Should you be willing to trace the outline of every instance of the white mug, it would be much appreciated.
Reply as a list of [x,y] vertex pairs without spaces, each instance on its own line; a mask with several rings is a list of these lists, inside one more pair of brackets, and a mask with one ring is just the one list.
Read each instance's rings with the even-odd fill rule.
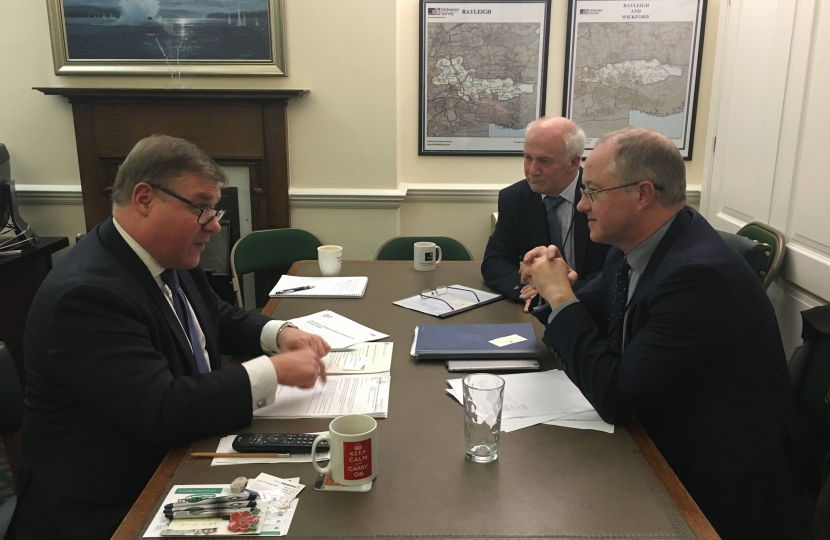
[[331,245],[324,245],[317,248],[318,254],[318,262],[322,276],[329,277],[338,276],[341,269],[343,248],[341,246]]
[[[336,482],[343,485],[361,485],[372,481],[377,476],[376,441],[377,421],[366,415],[351,414],[339,417],[330,422],[329,435],[318,435],[315,439],[311,449],[312,462],[316,470],[321,473],[331,473],[332,479]],[[318,443],[324,440],[329,441],[330,455],[329,465],[322,469],[317,463],[316,451]]]
[[440,263],[442,256],[441,248],[432,242],[416,242],[414,245],[414,269],[420,271],[433,271],[438,263]]

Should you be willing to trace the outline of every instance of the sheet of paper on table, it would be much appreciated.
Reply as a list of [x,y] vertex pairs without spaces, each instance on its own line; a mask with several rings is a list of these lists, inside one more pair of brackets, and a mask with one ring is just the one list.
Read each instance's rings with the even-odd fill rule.
[[446,293],[439,295],[433,293],[424,297],[419,294],[393,302],[393,304],[409,309],[435,316],[449,314],[455,311],[463,312],[478,306],[482,306],[501,298],[501,295],[456,284],[447,288]]
[[[145,538],[158,538],[174,536],[192,536],[231,535],[235,536],[242,533],[232,533],[227,529],[231,521],[218,518],[192,518],[171,520],[165,517],[163,512],[165,504],[183,501],[189,496],[208,496],[215,497],[231,495],[229,485],[225,484],[196,484],[194,485],[174,485],[166,496],[143,536]],[[261,530],[261,524],[267,513],[267,504],[262,499],[257,499],[257,508],[260,512],[260,523],[257,529]],[[245,535],[258,534],[254,533],[244,533]]]
[[[170,520],[164,517],[163,508],[165,504],[176,502],[190,495],[196,494],[218,496],[230,495],[229,486],[224,484],[205,484],[203,485],[174,485],[160,506],[159,510],[144,534],[143,538],[159,538],[173,536],[191,536],[230,535],[235,536],[240,533],[231,533],[227,530],[228,520],[201,518],[178,520]],[[299,501],[296,496],[304,487],[297,478],[282,479],[262,473],[249,484],[261,489],[265,498],[261,499],[264,512],[261,516],[258,533],[245,533],[246,536],[254,535],[261,536],[283,536],[287,534]],[[284,499],[282,503],[271,500],[277,490]],[[284,502],[289,502],[286,508]]]
[[[236,435],[229,435],[221,438],[215,453],[236,453],[239,457],[222,458],[214,457],[210,466],[218,466],[244,464],[267,463],[312,463],[311,454],[291,454],[291,456],[286,458],[269,457],[265,458],[259,457],[246,457],[246,453],[240,453],[235,451],[232,446],[233,441]],[[329,451],[321,451],[317,453],[318,462],[329,458]],[[328,433],[327,431],[314,434]]]
[[321,336],[333,348],[347,348],[359,343],[374,341],[388,337],[388,335],[369,328],[329,310],[327,310],[302,317],[296,318],[290,321],[303,331]]
[[[500,375],[505,381],[504,402],[502,416],[502,431],[508,432],[542,423],[582,429],[592,429],[612,433],[615,427],[603,421],[579,390],[562,370],[551,370],[543,372]],[[451,387],[448,391],[459,403],[463,403],[462,379],[452,379],[447,381]]]
[[344,374],[377,373],[389,372],[391,368],[393,342],[377,342],[375,343],[359,343],[351,347],[354,350],[348,351],[331,352],[323,358],[327,374]]
[[389,392],[391,377],[387,372],[373,375],[340,375],[328,377],[326,384],[319,380],[313,389],[307,389],[285,386],[278,386],[275,402],[253,412],[254,416],[266,418],[333,418],[346,414],[363,414],[377,418],[387,418]]

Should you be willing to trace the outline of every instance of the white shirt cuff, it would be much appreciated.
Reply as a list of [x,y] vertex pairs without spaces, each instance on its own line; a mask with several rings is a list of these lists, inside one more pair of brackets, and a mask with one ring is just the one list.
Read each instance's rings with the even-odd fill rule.
[[271,361],[268,357],[264,355],[242,363],[248,374],[251,385],[252,403],[253,411],[271,404],[275,401],[278,382],[276,372]]
[[280,331],[286,323],[285,321],[275,320],[271,320],[264,325],[261,334],[260,343],[263,353],[270,355],[281,353],[278,343],[278,336]]
[[548,324],[551,324],[556,316],[566,307],[574,303],[579,302],[579,299],[571,299],[564,302],[555,308],[554,308],[548,318]]

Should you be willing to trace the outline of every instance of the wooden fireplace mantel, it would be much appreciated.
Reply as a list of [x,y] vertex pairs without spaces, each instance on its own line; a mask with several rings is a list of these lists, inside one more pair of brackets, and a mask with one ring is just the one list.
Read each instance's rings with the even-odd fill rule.
[[157,89],[44,87],[35,89],[46,95],[64,96],[72,105],[87,231],[105,219],[111,214],[110,190],[119,166],[137,141],[154,133],[162,133],[192,141],[220,164],[249,166],[251,186],[252,229],[257,230],[290,226],[287,120],[286,110],[289,100],[305,95],[309,90],[205,89]]
[[[47,87],[35,89],[48,96],[64,96],[72,105],[82,193],[87,231],[111,215],[110,193],[118,168],[132,148],[142,138],[158,133],[179,137],[193,142],[221,165],[244,165],[249,169],[252,229],[257,230],[290,227],[288,156],[287,109],[289,100],[305,95],[309,90],[213,89],[174,89],[88,88]],[[273,277],[257,274],[257,296],[266,296]]]

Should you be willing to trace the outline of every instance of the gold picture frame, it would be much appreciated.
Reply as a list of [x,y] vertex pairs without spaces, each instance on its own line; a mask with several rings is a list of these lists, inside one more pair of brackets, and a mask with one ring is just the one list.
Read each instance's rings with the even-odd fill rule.
[[[228,58],[214,59],[194,58],[174,58],[172,52],[181,53],[183,44],[194,19],[168,19],[147,17],[147,22],[140,18],[135,25],[119,22],[124,16],[113,0],[113,8],[83,6],[87,11],[85,16],[79,16],[73,0],[69,0],[70,17],[84,24],[72,24],[68,39],[66,16],[66,0],[47,0],[55,75],[133,75],[156,76],[160,75],[235,76],[286,76],[285,68],[282,0],[262,0],[268,5],[268,59]],[[120,39],[118,32],[122,29],[125,38],[129,32],[146,40],[155,39],[160,51],[158,58],[101,58],[94,58],[95,46],[87,46],[82,55],[70,56],[70,39],[75,50],[93,42],[100,48],[105,48],[102,40],[109,39],[125,49],[124,42],[129,47],[130,39]],[[232,12],[228,12],[228,27],[247,26],[246,12],[237,9],[236,17]],[[215,37],[220,37],[220,31],[228,31],[215,20],[211,20],[212,26],[201,24],[201,34],[215,32]],[[182,38],[178,47],[168,46],[168,54],[158,36],[168,40],[174,35]],[[261,42],[262,31],[258,15],[251,30]],[[106,30],[107,36],[96,35],[84,42],[85,36],[91,32]],[[259,43],[258,54],[265,51],[264,43]],[[147,43],[137,44],[136,48],[147,47]],[[138,50],[126,51],[138,55]],[[200,3],[194,0],[194,7]],[[134,19],[136,13],[129,13]]]

